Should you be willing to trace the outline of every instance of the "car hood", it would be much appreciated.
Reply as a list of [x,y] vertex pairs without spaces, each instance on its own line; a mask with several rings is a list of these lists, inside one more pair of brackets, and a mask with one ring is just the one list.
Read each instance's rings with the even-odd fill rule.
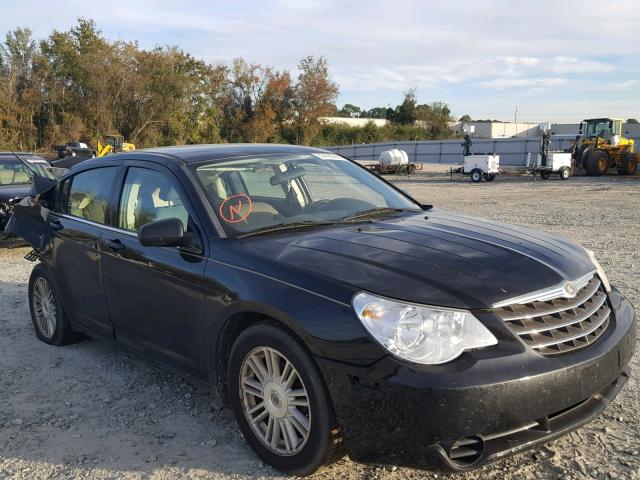
[[421,214],[384,219],[369,223],[316,228],[312,231],[249,237],[242,242],[255,254],[285,265],[351,285],[358,289],[397,299],[425,304],[465,308],[490,308],[493,304],[585,275],[594,269],[584,249],[575,243],[532,230],[436,209]]
[[17,197],[19,198],[24,197],[30,194],[32,188],[31,184],[23,184],[19,185],[8,185],[0,186],[0,202],[5,202],[9,200]]

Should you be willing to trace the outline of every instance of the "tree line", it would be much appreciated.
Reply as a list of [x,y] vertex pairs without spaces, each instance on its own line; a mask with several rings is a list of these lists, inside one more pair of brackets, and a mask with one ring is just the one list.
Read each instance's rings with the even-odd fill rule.
[[407,92],[403,103],[394,109],[386,108],[384,114],[391,122],[387,127],[377,127],[371,123],[363,127],[325,124],[320,118],[335,115],[339,86],[331,80],[326,58],[309,56],[300,60],[297,74],[237,59],[230,65],[212,64],[196,58],[177,47],[142,48],[134,41],[112,41],[105,38],[92,20],[81,19],[68,31],[54,31],[45,39],[37,41],[28,28],[19,28],[8,33],[0,47],[0,150],[49,150],[52,145],[72,141],[82,141],[94,145],[106,135],[118,133],[139,147],[178,144],[231,142],[270,142],[320,145],[374,141],[443,138],[451,135],[448,124],[452,115],[447,105],[440,102],[418,105],[414,91]]

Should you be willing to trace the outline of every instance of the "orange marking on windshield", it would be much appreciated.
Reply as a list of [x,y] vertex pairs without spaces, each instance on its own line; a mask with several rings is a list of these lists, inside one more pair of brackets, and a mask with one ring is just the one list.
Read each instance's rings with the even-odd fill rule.
[[253,206],[251,198],[244,194],[237,194],[227,198],[220,204],[219,211],[220,216],[226,223],[237,223],[246,220],[252,212]]

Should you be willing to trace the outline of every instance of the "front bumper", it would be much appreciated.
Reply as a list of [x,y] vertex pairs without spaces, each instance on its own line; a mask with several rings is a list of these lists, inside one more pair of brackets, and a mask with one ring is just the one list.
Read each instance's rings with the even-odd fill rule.
[[575,429],[597,416],[618,393],[628,378],[627,366],[634,350],[636,337],[635,312],[631,303],[614,290],[610,296],[614,320],[599,340],[586,348],[555,357],[542,357],[516,340],[512,344],[505,335],[499,348],[468,352],[449,364],[437,366],[416,366],[401,362],[389,356],[364,369],[325,359],[317,360],[327,382],[341,428],[346,451],[353,460],[368,463],[387,463],[420,468],[471,469],[552,439]]

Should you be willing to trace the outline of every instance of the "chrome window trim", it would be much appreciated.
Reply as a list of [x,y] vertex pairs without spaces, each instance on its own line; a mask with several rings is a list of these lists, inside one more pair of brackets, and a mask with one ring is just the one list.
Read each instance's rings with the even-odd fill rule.
[[512,305],[524,304],[536,301],[544,301],[559,298],[573,298],[566,294],[565,287],[565,283],[573,283],[577,291],[579,291],[586,286],[596,273],[595,269],[573,281],[564,281],[553,286],[499,302],[492,305],[492,308],[499,308]]
[[78,221],[82,223],[112,231],[119,233],[125,234],[137,238],[138,234],[135,232],[103,224],[82,218],[67,214],[58,213],[54,212],[53,214],[66,219]]

